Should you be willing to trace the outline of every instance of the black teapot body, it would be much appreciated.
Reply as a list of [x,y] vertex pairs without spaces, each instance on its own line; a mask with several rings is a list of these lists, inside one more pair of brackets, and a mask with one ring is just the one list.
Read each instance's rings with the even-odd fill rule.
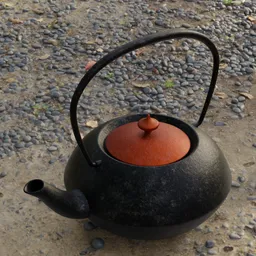
[[[229,193],[231,182],[230,170],[224,155],[214,141],[198,127],[203,121],[213,93],[218,74],[219,60],[218,52],[213,43],[203,35],[194,31],[178,30],[170,31],[168,30],[139,39],[118,48],[104,57],[93,66],[82,79],[75,92],[71,104],[71,123],[78,145],[72,154],[65,169],[64,181],[67,191],[57,191],[41,180],[33,180],[26,184],[24,191],[39,198],[55,211],[64,216],[71,218],[88,218],[95,224],[107,230],[119,235],[134,239],[160,239],[174,236],[189,231],[202,223],[218,209]],[[159,166],[139,166],[123,162],[110,155],[105,145],[105,141],[110,132],[123,125],[133,122],[137,122],[146,115],[141,114],[124,116],[109,121],[92,130],[82,139],[79,131],[76,112],[79,99],[83,91],[93,77],[104,67],[117,58],[131,51],[156,42],[182,37],[197,39],[205,43],[212,52],[214,64],[211,83],[199,121],[193,126],[175,118],[162,115],[152,114],[152,116],[160,122],[172,125],[183,131],[189,138],[191,146],[185,157],[175,162]]]
[[169,165],[154,167],[135,166],[121,162],[110,156],[104,147],[104,142],[110,130],[128,122],[137,121],[145,115],[133,115],[118,118],[110,121],[98,127],[85,136],[83,140],[84,145],[89,145],[88,152],[93,158],[102,160],[101,165],[96,169],[88,164],[79,147],[76,148],[70,158],[65,171],[65,185],[68,191],[78,189],[83,192],[87,199],[91,209],[89,217],[93,223],[113,233],[134,239],[158,239],[170,237],[180,234],[196,227],[212,215],[221,204],[229,193],[231,180],[229,167],[222,152],[213,140],[199,128],[195,129],[179,120],[171,117],[156,115],[151,115],[160,121],[174,124],[182,128],[189,136],[193,145],[187,157]]

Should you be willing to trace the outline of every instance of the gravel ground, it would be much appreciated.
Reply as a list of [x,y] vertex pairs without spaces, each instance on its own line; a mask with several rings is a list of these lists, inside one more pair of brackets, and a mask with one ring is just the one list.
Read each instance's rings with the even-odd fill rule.
[[[203,33],[211,38],[217,46],[221,55],[221,78],[233,79],[232,88],[224,93],[220,87],[211,105],[215,108],[227,108],[231,118],[242,118],[246,115],[244,111],[247,98],[238,93],[249,93],[253,80],[254,68],[256,61],[256,26],[255,19],[256,5],[249,1],[238,5],[225,5],[220,1],[182,1],[182,5],[175,1],[156,3],[148,1],[60,1],[35,1],[31,4],[0,1],[1,16],[0,21],[0,57],[2,98],[0,108],[1,114],[0,157],[5,157],[34,145],[46,144],[50,151],[57,150],[58,144],[70,137],[69,106],[74,89],[85,72],[85,65],[91,60],[96,61],[119,45],[145,35],[166,28],[190,28]],[[85,125],[88,120],[104,122],[103,116],[112,117],[128,112],[159,113],[177,116],[193,123],[198,115],[209,86],[211,70],[211,54],[205,46],[194,40],[183,39],[163,42],[127,54],[102,70],[95,78],[85,92],[79,106],[79,123],[84,134],[92,128]]]
[[[255,135],[255,95],[256,37],[256,1],[194,1],[104,0],[100,1],[36,0],[30,1],[0,0],[0,160],[0,184],[5,190],[0,195],[7,223],[20,223],[8,215],[9,211],[18,211],[16,218],[20,218],[29,226],[16,233],[23,237],[25,233],[28,240],[18,243],[21,249],[14,249],[8,254],[9,249],[4,247],[2,255],[61,255],[59,251],[51,252],[52,244],[47,247],[34,247],[28,242],[33,233],[37,233],[36,240],[61,241],[68,236],[79,241],[74,244],[78,247],[68,255],[78,255],[82,239],[72,235],[75,228],[69,220],[57,219],[55,214],[47,212],[50,216],[49,220],[34,216],[29,209],[34,207],[39,208],[41,213],[46,208],[23,195],[13,197],[17,205],[12,205],[12,186],[18,186],[16,193],[22,193],[20,187],[31,177],[42,175],[49,180],[54,170],[53,183],[62,180],[63,170],[69,155],[76,144],[72,135],[69,119],[69,105],[75,88],[86,71],[84,66],[90,61],[96,61],[118,46],[137,38],[168,28],[187,28],[204,33],[215,43],[220,53],[221,61],[220,73],[216,90],[207,116],[205,129],[213,134],[216,141],[224,149],[233,171],[232,193],[222,213],[215,216],[217,224],[210,231],[212,223],[192,232],[188,237],[179,238],[186,249],[177,248],[177,254],[172,251],[166,242],[152,243],[152,246],[167,246],[161,255],[242,255],[251,256],[256,254],[254,241],[256,233],[255,196]],[[79,123],[83,134],[89,132],[94,126],[112,118],[127,113],[159,113],[175,116],[192,123],[197,119],[208,89],[212,65],[212,58],[207,48],[198,41],[186,39],[161,42],[127,54],[103,69],[93,80],[83,94],[79,106]],[[119,242],[133,248],[129,255],[145,255],[141,247],[150,245],[124,241],[119,237]],[[63,234],[50,236],[52,224],[57,229],[55,222],[68,228]],[[38,220],[47,236],[38,233],[32,226]],[[4,233],[12,232],[13,227],[3,223]],[[237,197],[238,203],[239,213],[231,211]],[[115,241],[112,235],[100,234],[111,243]],[[237,152],[233,144],[235,140],[243,152]],[[230,132],[238,136],[234,139],[229,138]],[[61,252],[65,254],[67,248],[61,247]],[[222,241],[218,240],[218,232],[220,232]],[[155,253],[146,253],[150,255],[158,255],[157,249]],[[237,223],[229,219],[229,213]],[[103,248],[102,255],[114,255],[105,253]],[[22,179],[21,183],[17,183],[16,179]],[[71,246],[67,237],[66,244]],[[116,255],[127,255],[122,252]],[[76,222],[78,227],[82,222]],[[94,251],[88,253],[100,253]]]

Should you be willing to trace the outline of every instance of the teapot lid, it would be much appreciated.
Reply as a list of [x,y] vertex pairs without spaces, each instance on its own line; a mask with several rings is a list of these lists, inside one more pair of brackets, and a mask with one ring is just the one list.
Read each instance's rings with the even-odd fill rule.
[[181,159],[189,152],[191,144],[189,138],[185,132],[175,126],[166,123],[160,122],[156,119],[149,116],[141,119],[137,122],[131,122],[116,128],[106,137],[105,144],[106,148],[111,156],[123,162],[139,166],[159,166],[169,164],[177,161]]

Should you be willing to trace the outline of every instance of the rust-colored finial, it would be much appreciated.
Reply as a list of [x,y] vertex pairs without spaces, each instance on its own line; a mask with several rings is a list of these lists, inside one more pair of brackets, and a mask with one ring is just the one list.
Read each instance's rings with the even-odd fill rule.
[[156,119],[151,117],[149,113],[147,116],[148,117],[143,118],[138,121],[138,127],[143,130],[147,133],[149,133],[158,128],[159,124],[159,121]]

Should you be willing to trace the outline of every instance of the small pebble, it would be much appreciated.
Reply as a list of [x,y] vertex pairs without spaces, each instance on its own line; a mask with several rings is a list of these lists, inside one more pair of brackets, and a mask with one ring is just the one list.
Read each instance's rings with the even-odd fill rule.
[[16,148],[19,149],[24,148],[25,147],[25,143],[23,142],[17,142],[15,145]]
[[238,99],[239,102],[243,102],[247,99],[243,96],[239,96]]
[[229,236],[229,238],[233,240],[238,240],[242,238],[238,235],[239,234],[234,233],[231,233]]
[[93,248],[99,250],[97,249],[102,249],[104,247],[105,243],[103,239],[99,238],[96,238],[92,240],[91,245]]
[[209,249],[208,252],[209,255],[217,255],[218,254],[217,250],[213,249]]
[[240,183],[244,183],[246,180],[244,176],[238,176],[238,180]]
[[0,179],[5,177],[6,175],[7,177],[7,173],[5,172],[1,172],[0,175]]
[[238,231],[237,234],[242,237],[243,237],[245,233],[244,230],[240,230],[242,231]]
[[51,159],[50,161],[49,159],[49,164],[51,164],[55,163],[57,159]]
[[232,181],[232,182],[231,186],[237,188],[238,188],[242,185],[240,183],[236,181]]
[[237,98],[233,98],[231,101],[231,103],[236,104],[239,102]]
[[199,226],[194,229],[197,231],[202,231],[203,229],[203,227],[201,226]]
[[88,249],[86,249],[82,251],[78,254],[81,255],[86,255],[91,251]]
[[217,126],[225,126],[226,124],[226,123],[218,121],[219,122],[215,122],[214,125]]
[[229,224],[226,222],[222,224],[222,227],[228,229],[229,228]]
[[57,151],[59,149],[55,146],[50,146],[49,148],[48,146],[48,151],[51,152]]
[[256,189],[256,182],[250,182],[249,185],[250,188],[255,189]]
[[256,253],[249,252],[245,255],[248,256],[256,256]]
[[30,142],[31,141],[31,137],[27,135],[27,137],[26,135],[23,139],[24,142]]
[[249,196],[248,195],[247,200],[252,201],[256,201],[256,195],[254,196]]
[[247,245],[250,247],[253,247],[254,245],[254,241],[250,241],[250,243],[249,241]]
[[215,242],[211,240],[207,240],[205,244],[206,248],[213,248],[215,246]]
[[232,110],[236,113],[241,113],[241,109],[237,107],[233,107]]
[[91,221],[88,221],[84,223],[84,228],[86,231],[90,231],[97,228],[98,227],[94,225]]

